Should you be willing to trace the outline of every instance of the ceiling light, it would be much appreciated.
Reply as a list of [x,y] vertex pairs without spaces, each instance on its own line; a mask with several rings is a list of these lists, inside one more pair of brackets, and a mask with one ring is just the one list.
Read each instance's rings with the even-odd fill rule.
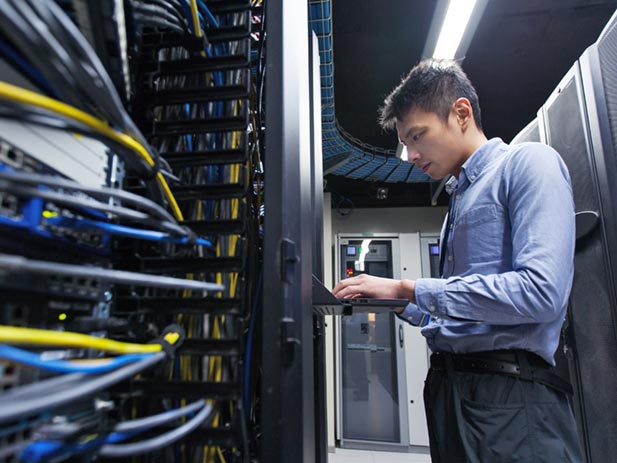
[[453,59],[455,55],[464,33],[477,0],[450,0],[445,18],[443,22],[435,50],[433,53],[433,58],[440,59]]

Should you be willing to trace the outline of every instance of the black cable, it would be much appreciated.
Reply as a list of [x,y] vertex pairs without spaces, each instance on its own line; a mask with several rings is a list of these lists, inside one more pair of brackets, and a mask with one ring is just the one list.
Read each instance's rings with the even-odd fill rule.
[[[47,29],[63,48],[52,50],[67,67],[80,88],[90,96],[90,100],[96,102],[94,108],[102,109],[111,124],[128,129],[126,122],[126,114],[121,100],[114,87],[110,77],[96,54],[75,25],[53,1],[27,0],[11,0],[15,2],[29,4],[35,13],[30,19],[35,25],[41,37],[45,37],[45,29]],[[40,17],[43,21],[37,21]]]
[[[128,379],[160,362],[166,358],[167,353],[159,352],[145,359],[120,368],[112,372],[90,379],[86,377],[83,381],[69,388],[56,389],[48,389],[43,395],[30,397],[26,400],[9,400],[5,397],[0,397],[0,424],[2,424],[35,415],[44,411],[55,409],[60,406],[79,400],[124,380]],[[43,385],[45,381],[37,383]]]
[[187,289],[201,291],[223,291],[226,287],[215,283],[162,276],[150,274],[117,270],[99,267],[59,263],[54,261],[45,261],[25,258],[21,256],[6,254],[0,254],[0,262],[5,269],[13,272],[84,278],[92,278],[117,284],[173,289]]
[[60,74],[60,79],[66,82],[63,87],[62,100],[93,114],[102,114],[114,126],[122,126],[122,110],[113,104],[112,98],[107,95],[101,79],[89,63],[80,59],[81,54],[78,49],[65,39],[64,29],[54,18],[48,8],[51,2],[45,1],[12,0],[13,7],[29,26],[29,36],[26,40],[34,41],[36,46],[41,50],[47,52],[44,61],[37,61],[37,65],[49,73]]
[[9,2],[4,1],[0,3],[0,23],[3,32],[8,38],[28,61],[35,63],[37,68],[46,79],[50,85],[62,100],[80,105],[80,101],[74,102],[71,96],[75,94],[70,92],[71,86],[67,85],[65,76],[62,76],[60,70],[57,66],[62,66],[62,63],[56,63],[46,50],[45,45],[37,41],[39,37],[30,25]]
[[[161,172],[170,171],[169,165],[158,157],[158,153],[152,150],[139,130],[126,112],[111,80],[98,57],[77,28],[59,7],[52,1],[41,2],[37,0],[7,0],[0,3],[0,20],[6,23],[2,30],[8,30],[12,35],[12,39],[25,55],[29,55],[32,62],[36,62],[54,89],[58,88],[62,89],[63,100],[79,108],[83,108],[85,102],[91,102],[87,105],[89,113],[98,114],[103,113],[106,119],[114,125],[123,128],[126,133],[136,138],[147,150],[157,166],[161,164]],[[37,13],[46,20],[42,22]],[[75,58],[81,58],[79,63]],[[32,59],[32,55],[39,59]]]

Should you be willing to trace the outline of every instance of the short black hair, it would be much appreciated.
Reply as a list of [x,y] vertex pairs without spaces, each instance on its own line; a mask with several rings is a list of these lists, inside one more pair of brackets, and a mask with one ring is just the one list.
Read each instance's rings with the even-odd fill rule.
[[420,62],[404,77],[400,83],[384,100],[384,104],[379,111],[379,123],[383,129],[394,129],[397,120],[402,120],[410,110],[417,108],[429,112],[435,113],[446,122],[453,103],[460,97],[464,97],[468,99],[471,105],[476,126],[482,131],[481,115],[477,93],[471,82],[458,63],[453,60],[440,60],[428,59]]

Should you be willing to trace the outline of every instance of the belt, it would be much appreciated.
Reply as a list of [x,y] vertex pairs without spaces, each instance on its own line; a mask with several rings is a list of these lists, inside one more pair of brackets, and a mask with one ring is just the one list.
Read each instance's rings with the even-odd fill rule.
[[436,352],[432,354],[430,360],[431,368],[435,370],[446,370],[450,363],[454,371],[485,373],[490,373],[516,377],[525,380],[539,383],[568,394],[573,394],[571,385],[566,381],[554,373],[554,369],[540,357],[530,352],[522,350],[498,350],[459,354],[444,352]]

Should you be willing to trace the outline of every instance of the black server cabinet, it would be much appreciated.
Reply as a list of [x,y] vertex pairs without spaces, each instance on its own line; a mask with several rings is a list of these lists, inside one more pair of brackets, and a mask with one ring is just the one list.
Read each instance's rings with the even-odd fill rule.
[[617,82],[617,37],[612,28],[596,45],[589,48],[566,76],[542,109],[542,115],[547,142],[560,153],[567,165],[571,176],[577,217],[577,236],[574,279],[565,331],[565,354],[568,359],[570,377],[575,390],[574,405],[586,462],[593,463],[612,461],[617,453],[617,441],[612,434],[617,427],[617,414],[611,408],[617,400],[617,302],[615,274],[617,270],[617,186],[614,180],[617,173],[617,161],[615,157],[615,138],[617,123],[617,94],[614,89]]
[[315,396],[312,297],[312,241],[315,226],[311,200],[311,162],[308,21],[306,3],[281,0],[270,0],[266,3],[267,31],[266,86],[266,121],[265,214],[263,323],[262,368],[262,426],[261,461],[270,463],[303,462],[315,462]]

